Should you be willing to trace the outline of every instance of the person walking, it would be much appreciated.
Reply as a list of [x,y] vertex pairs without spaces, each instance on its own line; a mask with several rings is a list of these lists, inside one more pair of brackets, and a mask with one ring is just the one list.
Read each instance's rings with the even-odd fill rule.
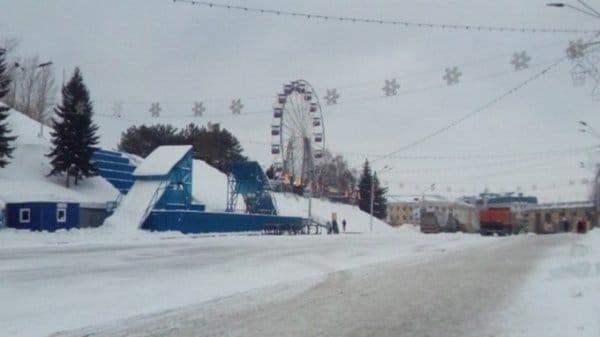
[[343,228],[343,232],[347,231],[346,230],[346,223],[347,223],[345,219],[343,219],[342,224]]

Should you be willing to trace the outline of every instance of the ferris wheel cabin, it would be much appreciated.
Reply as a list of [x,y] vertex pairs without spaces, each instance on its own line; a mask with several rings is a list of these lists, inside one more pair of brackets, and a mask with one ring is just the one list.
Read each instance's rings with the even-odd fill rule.
[[271,128],[271,135],[274,136],[279,136],[281,133],[280,125],[272,125]]

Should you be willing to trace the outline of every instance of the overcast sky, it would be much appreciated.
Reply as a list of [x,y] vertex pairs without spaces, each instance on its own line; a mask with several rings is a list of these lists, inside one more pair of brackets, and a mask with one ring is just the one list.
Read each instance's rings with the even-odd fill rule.
[[[379,177],[388,184],[391,194],[420,194],[431,184],[436,183],[436,193],[452,197],[480,192],[485,188],[501,193],[520,189],[547,202],[587,199],[588,187],[581,180],[593,178],[592,168],[598,157],[589,151],[565,151],[559,154],[515,157],[504,155],[577,149],[595,145],[598,139],[577,132],[577,120],[583,120],[600,129],[598,103],[592,96],[593,82],[575,88],[570,77],[571,62],[564,62],[523,88],[433,138],[397,154],[405,156],[444,156],[438,159],[376,158],[401,148],[482,107],[563,57],[569,40],[591,37],[584,34],[485,32],[337,22],[223,10],[163,0],[112,1],[62,0],[0,0],[0,35],[20,38],[19,55],[39,54],[42,60],[52,60],[59,82],[64,68],[68,77],[75,66],[79,66],[90,89],[104,146],[115,147],[121,131],[133,124],[168,122],[175,124],[220,122],[242,140],[247,155],[266,166],[271,163],[270,144],[271,107],[283,84],[300,77],[312,83],[322,100],[327,89],[337,88],[341,96],[338,105],[323,105],[327,148],[343,155],[357,168],[368,157],[377,171],[386,166],[393,168]],[[430,23],[551,28],[598,29],[600,21],[571,10],[545,7],[545,1],[529,0],[478,1],[458,0],[432,1],[337,0],[281,1],[270,0],[230,1],[234,4],[292,11]],[[516,72],[510,63],[513,53],[523,51],[531,58],[528,69]],[[458,85],[446,86],[442,78],[446,67],[457,66],[463,74]],[[399,96],[383,98],[383,80],[397,78],[401,86]],[[203,118],[193,118],[191,110],[194,101],[203,101],[207,109]],[[244,107],[240,116],[232,116],[228,108],[233,98],[241,98]],[[117,120],[109,117],[114,101],[123,102],[123,119]],[[161,102],[161,119],[151,119],[148,110],[152,101]],[[485,159],[453,159],[446,156],[485,156]],[[589,1],[600,9],[600,1]]]

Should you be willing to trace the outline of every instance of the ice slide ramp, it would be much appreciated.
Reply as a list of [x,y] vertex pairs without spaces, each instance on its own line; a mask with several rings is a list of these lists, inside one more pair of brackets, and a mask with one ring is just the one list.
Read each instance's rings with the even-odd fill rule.
[[165,181],[145,180],[138,180],[131,187],[127,195],[124,196],[113,214],[105,220],[104,226],[108,226],[121,228],[128,227],[134,229],[139,228],[152,208],[153,208],[164,192]]
[[191,180],[192,162],[191,145],[183,146],[161,146],[157,148],[137,167],[133,173],[135,180],[129,191],[123,198],[111,216],[103,224],[115,228],[129,228],[137,231],[155,207],[166,207],[170,205],[177,205],[185,209],[189,208],[191,199]]

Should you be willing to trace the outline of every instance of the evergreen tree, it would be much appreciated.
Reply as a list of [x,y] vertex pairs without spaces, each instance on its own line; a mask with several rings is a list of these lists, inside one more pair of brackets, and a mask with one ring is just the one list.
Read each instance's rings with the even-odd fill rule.
[[359,203],[359,208],[365,212],[370,213],[371,203],[371,192],[373,188],[373,216],[379,219],[384,219],[387,215],[387,200],[385,196],[387,192],[387,188],[381,187],[377,175],[372,173],[368,160],[366,160],[363,166],[363,170],[359,182],[359,192],[360,196]]
[[359,182],[359,209],[365,212],[370,213],[371,186],[373,177],[370,166],[368,160],[365,160]]
[[381,219],[385,219],[387,216],[387,198],[384,196],[387,192],[387,188],[381,187],[378,179],[376,173],[375,173],[373,177],[374,187],[374,197],[373,214],[376,218]]
[[[3,121],[9,116],[7,112],[11,109],[0,104],[0,168],[5,167],[9,162],[6,158],[12,158],[12,153],[14,149],[10,144],[12,142],[17,138],[14,136],[9,136],[11,131],[8,125],[9,124]],[[10,79],[7,73],[7,70],[5,62],[5,56],[6,50],[0,47],[0,100],[2,103],[9,91]]]
[[199,127],[192,123],[180,130],[169,125],[160,125],[132,127],[122,134],[119,146],[119,150],[145,157],[149,154],[157,147],[163,145],[181,145],[188,144],[192,145],[194,158],[203,160],[209,164],[222,172],[227,173],[232,162],[241,161],[247,161],[246,157],[242,155],[243,149],[236,137],[228,131],[215,126],[205,127]]
[[89,96],[89,91],[84,83],[80,70],[76,68],[69,82],[62,89],[62,103],[54,110],[57,117],[51,119],[55,131],[51,132],[53,148],[47,156],[51,158],[52,169],[49,175],[61,175],[66,172],[66,186],[69,187],[71,176],[76,186],[81,178],[96,175],[96,170],[91,161],[91,157],[99,140],[96,134],[98,127],[92,122],[93,106]]

